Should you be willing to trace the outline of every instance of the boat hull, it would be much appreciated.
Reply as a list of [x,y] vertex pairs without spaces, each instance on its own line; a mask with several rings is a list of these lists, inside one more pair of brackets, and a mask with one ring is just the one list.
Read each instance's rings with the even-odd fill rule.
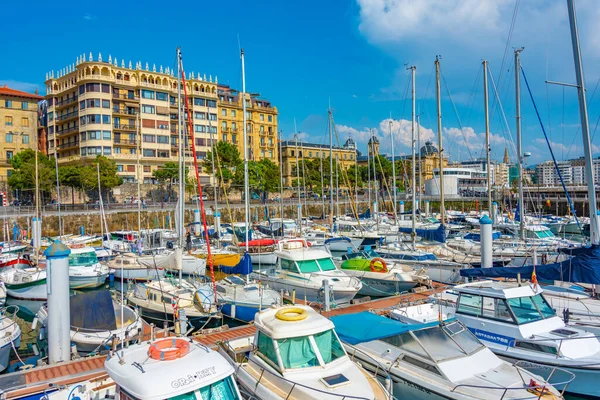
[[362,281],[363,285],[359,293],[361,295],[377,297],[382,297],[389,296],[408,291],[416,286],[416,282],[406,282],[395,280],[376,279],[364,277],[359,279]]
[[[165,312],[161,313],[144,307],[138,307],[139,313],[144,319],[155,324],[160,327],[166,322],[171,326],[174,324],[174,315],[167,313],[167,319],[165,319]],[[213,328],[220,325],[222,318],[220,315],[206,315],[208,316],[194,317],[187,317],[189,325],[193,326],[195,331],[196,330],[208,328]]]
[[21,335],[19,334],[17,338],[12,341],[7,343],[0,348],[0,371],[4,371],[10,364],[10,357],[12,348],[18,349],[20,345]]
[[33,283],[28,285],[24,284],[18,284],[14,285],[5,283],[6,289],[8,296],[18,299],[29,300],[47,300],[46,278],[42,280],[33,282]]
[[[227,317],[233,319],[245,322],[250,322],[254,321],[255,314],[260,311],[259,306],[257,305],[240,304],[224,303],[222,309],[222,314]],[[262,309],[268,308],[268,305],[263,305]]]
[[78,276],[69,276],[69,287],[72,289],[87,289],[96,288],[101,286],[105,284],[107,276],[107,274],[101,274],[93,276],[84,276],[86,275]]
[[[321,287],[303,285],[290,280],[266,278],[263,275],[258,278],[264,283],[268,283],[271,288],[279,292],[284,291],[290,295],[295,290],[296,294],[296,298],[310,302],[323,302],[323,297]],[[350,287],[330,287],[334,297],[335,303],[340,304],[344,304],[348,303],[358,294],[358,290]]]
[[155,280],[165,275],[163,269],[156,269],[138,268],[136,269],[114,269],[114,276],[116,280],[139,281],[146,281]]
[[273,252],[270,252],[266,253],[251,253],[251,261],[253,265],[275,265],[277,262],[277,257]]

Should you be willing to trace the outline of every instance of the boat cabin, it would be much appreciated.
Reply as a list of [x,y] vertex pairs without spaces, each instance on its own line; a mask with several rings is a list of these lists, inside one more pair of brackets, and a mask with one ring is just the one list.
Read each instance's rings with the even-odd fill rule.
[[92,266],[99,263],[99,261],[94,248],[92,247],[81,245],[70,245],[71,252],[69,255],[69,266]]

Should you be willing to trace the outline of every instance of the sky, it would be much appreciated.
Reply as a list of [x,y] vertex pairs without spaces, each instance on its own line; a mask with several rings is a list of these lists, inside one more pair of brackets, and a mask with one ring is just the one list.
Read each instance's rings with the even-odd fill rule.
[[[421,145],[427,140],[438,141],[436,114],[434,60],[440,55],[444,151],[456,162],[484,156],[485,130],[482,61],[489,61],[489,108],[492,157],[500,161],[507,146],[512,160],[516,159],[515,138],[514,48],[524,47],[521,60],[552,148],[558,160],[582,156],[583,150],[576,88],[550,84],[545,81],[576,83],[566,0],[357,0],[249,1],[210,2],[114,1],[94,2],[65,0],[59,3],[32,0],[4,4],[3,32],[17,32],[3,46],[4,62],[0,63],[0,83],[22,90],[44,92],[45,73],[71,65],[83,53],[129,61],[174,68],[176,47],[181,45],[185,70],[218,77],[219,82],[241,89],[240,44],[245,50],[247,90],[269,99],[279,110],[279,125],[285,139],[293,138],[295,131],[304,142],[329,143],[327,108],[332,109],[337,135],[333,144],[343,144],[350,136],[365,154],[367,138],[376,133],[381,143],[381,152],[391,153],[390,120],[397,154],[410,154],[412,133],[411,75],[408,66],[416,66],[416,104]],[[600,113],[600,36],[596,34],[594,22],[600,18],[600,3],[596,0],[575,0],[585,75],[593,153],[600,156],[600,133],[596,134]],[[525,84],[522,80],[523,150],[531,153],[527,163],[535,164],[551,157]]]

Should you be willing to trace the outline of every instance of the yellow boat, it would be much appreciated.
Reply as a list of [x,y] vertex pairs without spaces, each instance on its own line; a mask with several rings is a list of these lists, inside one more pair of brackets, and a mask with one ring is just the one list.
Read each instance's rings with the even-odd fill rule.
[[[214,267],[224,266],[229,267],[233,267],[237,265],[240,261],[241,255],[237,253],[229,252],[217,252],[212,254]],[[200,258],[206,259],[207,255],[205,250],[196,252],[192,252],[193,255]]]

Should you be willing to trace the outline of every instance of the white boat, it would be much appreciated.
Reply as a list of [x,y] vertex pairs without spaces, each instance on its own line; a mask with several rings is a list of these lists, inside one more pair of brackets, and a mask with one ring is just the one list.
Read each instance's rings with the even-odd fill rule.
[[[575,375],[575,379],[566,388],[567,392],[577,395],[596,397],[600,396],[600,386],[596,383],[600,372],[600,343],[594,335],[581,329],[565,325],[562,319],[558,317],[543,295],[541,285],[528,285],[516,287],[511,283],[492,281],[482,281],[455,286],[453,290],[458,294],[456,309],[456,317],[462,322],[497,355],[510,360],[522,360],[553,367],[558,367]],[[563,374],[557,373],[553,378],[560,379]],[[527,368],[537,374],[537,368]],[[556,385],[557,389],[564,389],[560,385]]]
[[101,286],[105,283],[110,271],[108,267],[99,263],[96,253],[94,248],[81,245],[74,245],[70,247],[71,251],[69,255],[69,285],[71,289],[84,289],[95,288]]
[[255,279],[267,284],[273,289],[291,294],[295,290],[297,298],[304,299],[310,302],[324,302],[323,292],[324,280],[328,281],[332,297],[331,302],[339,304],[349,303],[363,287],[359,279],[350,276],[336,267],[329,253],[321,249],[314,249],[310,247],[305,239],[286,239],[278,242],[275,253],[278,258],[278,265],[273,268],[264,268],[254,271],[253,275]]
[[5,268],[0,274],[0,278],[4,283],[8,295],[16,299],[33,300],[47,300],[46,277],[46,269],[30,268],[19,269],[13,268]]
[[[276,245],[277,241],[273,239],[256,239],[248,241],[247,250],[251,257],[251,263],[254,265],[273,265],[277,263],[277,257],[275,253]],[[243,255],[246,251],[246,242],[243,242],[236,245],[229,246],[228,249]]]
[[157,279],[164,276],[165,270],[157,265],[141,265],[138,261],[139,256],[133,253],[124,253],[118,255],[107,263],[107,265],[113,272],[116,280],[148,281]]
[[52,391],[46,391],[43,396],[40,397],[40,400],[74,400],[74,394],[80,400],[97,400],[114,399],[116,392],[116,383],[106,374],[105,374],[98,377],[69,385],[55,385],[56,390]]
[[256,335],[219,343],[219,352],[234,366],[240,387],[247,397],[266,400],[295,399],[392,399],[391,395],[379,382],[376,377],[351,360],[344,350],[335,332],[333,323],[307,306],[271,307],[256,314],[255,319]]
[[[385,377],[383,370],[391,375],[394,397],[400,399],[454,399],[458,400],[493,399],[518,399],[563,398],[544,378],[529,372],[522,367],[503,361],[477,339],[461,322],[439,323],[435,309],[427,318],[429,323],[415,322],[408,324],[368,312],[335,316],[332,320],[348,354],[359,361],[368,371],[381,373],[380,379]],[[549,367],[545,375],[549,376],[555,370]]]
[[162,327],[163,322],[174,323],[180,315],[185,317],[194,330],[198,330],[215,325],[222,320],[222,316],[214,302],[214,296],[211,285],[206,285],[200,289],[185,281],[175,282],[164,280],[158,280],[153,282],[135,284],[126,296],[128,303],[137,307],[142,317],[152,320]]
[[[143,328],[142,319],[134,309],[126,305],[122,305],[112,300],[109,291],[93,291],[70,296],[70,315],[71,321],[70,332],[71,342],[76,345],[77,351],[81,354],[104,351],[115,343],[120,346],[124,343],[136,340]],[[48,331],[47,327],[48,311],[47,305],[43,305],[36,314],[37,319],[45,328],[44,333]],[[47,340],[40,331],[40,340]],[[94,308],[89,309],[91,303]]]
[[105,361],[104,367],[116,385],[115,399],[151,400],[158,399],[217,399],[240,400],[241,398],[234,376],[234,369],[220,354],[189,338],[177,337],[172,337],[134,345],[119,351]]
[[274,304],[277,305],[282,304],[281,295],[276,291],[268,287],[256,282],[247,282],[237,276],[233,275],[216,282],[216,288],[218,295],[219,302],[222,306],[222,314],[228,317],[246,322],[252,322],[256,313]]
[[19,348],[21,339],[21,330],[16,319],[19,308],[16,306],[7,306],[0,309],[0,371],[4,371],[9,366],[11,351],[15,351]]
[[6,302],[7,294],[6,286],[5,285],[3,281],[0,281],[0,306],[4,306]]
[[[148,269],[154,269],[158,268],[175,273],[178,273],[176,258],[177,256],[177,251],[164,251],[160,253],[152,255],[137,256],[137,262],[141,267],[145,267]],[[206,270],[206,260],[194,256],[186,253],[181,254],[182,260],[182,274],[201,276],[205,274]]]

